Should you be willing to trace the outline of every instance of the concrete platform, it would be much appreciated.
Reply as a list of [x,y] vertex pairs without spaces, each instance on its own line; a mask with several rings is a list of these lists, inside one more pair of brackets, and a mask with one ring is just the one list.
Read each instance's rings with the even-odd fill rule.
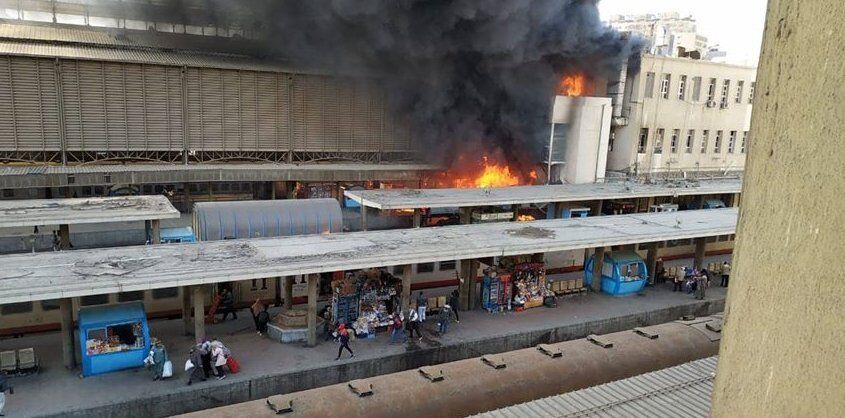
[[[23,417],[49,416],[92,417],[158,417],[198,410],[361,378],[471,357],[582,337],[592,333],[600,334],[669,321],[686,314],[709,314],[724,310],[725,288],[712,288],[704,301],[697,301],[687,294],[672,292],[669,284],[648,288],[646,296],[615,297],[593,294],[561,299],[558,308],[536,308],[520,313],[490,314],[481,311],[460,312],[461,322],[452,324],[449,335],[434,337],[435,320],[430,319],[425,327],[426,337],[422,343],[405,346],[387,344],[387,335],[383,333],[374,339],[352,341],[351,345],[356,354],[355,359],[335,362],[337,344],[323,341],[314,349],[291,343],[286,345],[255,335],[250,315],[243,310],[238,320],[208,326],[209,335],[220,337],[231,349],[242,365],[242,372],[221,381],[212,380],[187,387],[182,367],[193,338],[181,335],[181,320],[151,321],[152,335],[163,339],[176,369],[176,378],[154,383],[144,369],[139,369],[80,379],[77,372],[66,371],[61,365],[60,339],[58,332],[0,341],[0,350],[34,347],[42,362],[43,372],[38,375],[11,379],[17,393],[7,397],[6,416]],[[709,257],[706,262],[719,262],[725,257]],[[689,260],[678,260],[667,264],[689,264]],[[431,294],[446,293],[451,289],[443,288]]]

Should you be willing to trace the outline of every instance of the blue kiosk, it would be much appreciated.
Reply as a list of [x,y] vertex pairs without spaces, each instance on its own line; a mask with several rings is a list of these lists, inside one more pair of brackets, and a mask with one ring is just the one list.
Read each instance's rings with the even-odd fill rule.
[[160,234],[161,243],[173,243],[192,242],[196,242],[196,238],[192,227],[177,227],[175,228],[165,228],[161,229]]
[[91,376],[129,368],[143,367],[145,357],[149,354],[151,346],[148,326],[143,302],[132,302],[126,303],[80,308],[78,322],[83,376]]
[[[601,290],[609,295],[620,296],[636,293],[642,290],[646,284],[648,276],[646,262],[634,251],[615,251],[605,253],[602,271],[601,284]],[[591,285],[593,277],[593,267],[595,254],[588,259],[585,266],[584,277],[585,286]]]

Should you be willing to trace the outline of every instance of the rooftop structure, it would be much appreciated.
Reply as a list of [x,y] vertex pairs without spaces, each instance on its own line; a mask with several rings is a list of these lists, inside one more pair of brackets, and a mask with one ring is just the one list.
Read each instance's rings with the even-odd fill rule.
[[428,262],[561,251],[576,249],[734,234],[738,209],[723,209],[537,221],[524,223],[500,223],[412,229],[238,240],[39,253],[0,257],[0,304],[223,282]]
[[86,224],[112,222],[139,221],[179,218],[180,214],[165,196],[155,195],[151,196],[134,196],[91,198],[18,200],[0,200],[0,228],[29,226],[52,225]]
[[347,197],[365,206],[383,210],[392,209],[401,209],[490,206],[538,203],[637,198],[648,197],[739,193],[741,189],[741,180],[703,181],[694,186],[674,183],[660,184],[622,183],[568,184],[560,185],[526,186],[480,189],[397,189],[375,190],[348,190],[344,192]]
[[605,384],[541,399],[477,415],[476,418],[542,417],[652,417],[656,416],[677,417],[696,417],[705,418],[709,416],[718,355],[676,366]]

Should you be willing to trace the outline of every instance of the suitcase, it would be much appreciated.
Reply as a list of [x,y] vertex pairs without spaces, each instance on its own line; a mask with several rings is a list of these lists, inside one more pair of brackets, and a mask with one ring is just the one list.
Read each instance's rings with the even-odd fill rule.
[[227,367],[229,368],[230,372],[234,374],[239,373],[240,369],[239,363],[232,357],[228,357],[226,361]]

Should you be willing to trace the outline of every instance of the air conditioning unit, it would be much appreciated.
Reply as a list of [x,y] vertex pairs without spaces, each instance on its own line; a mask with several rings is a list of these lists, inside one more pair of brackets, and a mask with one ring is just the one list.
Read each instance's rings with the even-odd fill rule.
[[710,100],[706,102],[706,107],[711,108],[716,106],[716,102],[712,100]]

